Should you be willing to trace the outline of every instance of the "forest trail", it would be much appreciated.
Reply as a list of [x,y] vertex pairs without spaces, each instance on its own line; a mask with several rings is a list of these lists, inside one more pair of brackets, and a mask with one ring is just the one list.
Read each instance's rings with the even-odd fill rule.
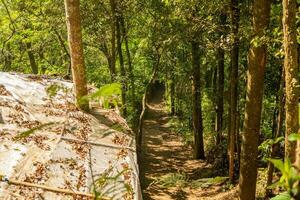
[[[183,143],[180,136],[172,131],[172,127],[168,123],[172,118],[168,114],[165,108],[165,104],[163,100],[164,90],[157,90],[149,103],[149,108],[144,123],[144,131],[143,148],[141,164],[141,170],[142,178],[141,182],[144,200],[166,200],[175,199],[180,200],[219,199],[234,199],[235,191],[222,192],[223,190],[221,185],[212,185],[209,187],[191,187],[191,182],[197,179],[212,177],[213,173],[211,166],[204,161],[193,159],[192,148]],[[176,179],[178,184],[176,186],[168,187],[163,186],[168,182],[162,181],[163,177],[169,177],[173,174],[178,174],[181,178],[171,178],[172,180]]]

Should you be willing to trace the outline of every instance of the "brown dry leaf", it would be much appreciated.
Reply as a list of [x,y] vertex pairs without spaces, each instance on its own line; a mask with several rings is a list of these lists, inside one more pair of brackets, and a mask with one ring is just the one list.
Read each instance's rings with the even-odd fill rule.
[[33,183],[38,183],[43,180],[44,181],[45,181],[50,178],[49,177],[47,173],[46,168],[44,164],[40,162],[36,162],[32,164],[36,167],[36,168],[35,172],[33,174],[26,176],[25,180],[23,181]]
[[14,108],[17,112],[25,112],[24,108],[20,105],[15,105]]
[[128,154],[128,150],[126,149],[121,149],[117,154],[117,158],[120,159],[126,157]]
[[30,136],[23,139],[22,141],[25,142],[34,141],[34,142],[40,149],[48,151],[50,150],[50,146],[49,145],[44,143],[45,140],[49,140],[50,139],[46,136],[42,135],[33,135],[35,136]]
[[7,90],[6,89],[4,85],[0,85],[0,95],[5,96],[12,96],[12,94]]
[[85,187],[85,184],[87,180],[86,174],[86,170],[83,165],[80,166],[76,169],[79,171],[79,175],[76,188],[77,188],[78,192],[80,189],[80,188]]
[[128,143],[128,140],[126,136],[124,135],[121,137],[117,135],[115,135],[112,141],[113,141],[113,143],[121,145],[124,145]]

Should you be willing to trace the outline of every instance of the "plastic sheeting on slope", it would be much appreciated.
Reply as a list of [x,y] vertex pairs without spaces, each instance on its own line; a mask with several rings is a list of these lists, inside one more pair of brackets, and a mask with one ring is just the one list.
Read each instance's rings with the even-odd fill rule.
[[[0,127],[0,174],[5,175],[10,179],[44,185],[55,188],[59,188],[90,193],[96,190],[98,195],[115,199],[141,199],[141,193],[139,183],[134,138],[124,119],[112,110],[104,110],[98,109],[93,111],[93,115],[83,113],[74,106],[74,97],[72,93],[72,83],[56,79],[5,73],[0,73],[0,110],[1,114]],[[48,192],[40,189],[10,185],[1,182],[0,187],[0,199],[29,199],[45,199],[49,200],[76,199],[88,199],[87,197],[71,196],[60,193]],[[51,87],[57,90],[51,98],[48,92]]]

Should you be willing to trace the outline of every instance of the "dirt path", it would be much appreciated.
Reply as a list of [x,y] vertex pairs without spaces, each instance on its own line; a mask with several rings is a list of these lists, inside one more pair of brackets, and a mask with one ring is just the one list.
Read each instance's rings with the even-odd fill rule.
[[[173,173],[181,174],[185,174],[188,180],[192,181],[193,179],[206,178],[210,177],[213,172],[210,166],[203,161],[195,160],[192,157],[192,148],[185,146],[178,135],[172,131],[171,127],[169,127],[168,122],[170,118],[165,110],[163,100],[163,92],[158,92],[150,104],[150,108],[144,122],[144,148],[142,154],[142,160],[141,171],[143,179],[141,182],[143,191],[143,196],[144,200],[158,200],[181,199],[222,199],[222,186],[211,186],[205,189],[201,188],[193,188],[189,186],[163,187],[161,182],[157,181],[162,177],[167,176]],[[230,199],[234,199],[231,194],[229,198]],[[229,197],[226,194],[226,199]]]

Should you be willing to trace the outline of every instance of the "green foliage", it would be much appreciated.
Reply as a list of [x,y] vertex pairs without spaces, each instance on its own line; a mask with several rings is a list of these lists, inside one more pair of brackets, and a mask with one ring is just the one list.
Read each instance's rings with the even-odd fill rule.
[[300,134],[298,133],[292,133],[294,134],[290,134],[288,137],[288,140],[292,142],[299,140],[300,140]]
[[200,188],[206,188],[210,186],[218,184],[218,185],[221,184],[225,183],[228,179],[228,177],[219,177],[219,176],[211,178],[205,178],[194,180],[190,180],[185,173],[171,173],[161,177],[156,181],[154,183],[166,188],[173,187],[177,187],[181,188],[185,187]]
[[113,104],[115,108],[116,107],[121,104],[120,96],[122,92],[120,83],[114,83],[110,84],[107,84],[103,86],[95,92],[87,96],[83,97],[80,101],[81,102],[87,99],[92,100],[99,100],[104,103],[103,104],[104,108],[110,108],[110,104]]
[[121,90],[121,84],[119,83],[111,83],[113,84],[108,84],[103,86],[97,91],[91,95],[91,98],[104,97],[110,97],[114,95],[121,95],[122,91]]
[[171,128],[172,131],[177,133],[181,136],[182,140],[185,145],[192,145],[194,140],[193,132],[192,132],[191,128],[186,125],[190,122],[184,121],[175,117],[169,120],[167,125]]
[[188,180],[186,174],[182,173],[171,173],[158,178],[157,182],[156,183],[163,187],[167,188],[172,187],[183,187],[187,184]]
[[260,144],[258,148],[262,153],[263,155],[263,160],[266,161],[266,158],[270,156],[271,150],[272,145],[283,142],[284,141],[284,137],[282,136],[280,137],[279,137],[275,139],[267,139]]
[[218,177],[210,178],[204,178],[192,181],[192,183],[191,184],[193,188],[206,188],[211,186],[215,184],[221,184],[225,183],[228,179],[228,177],[222,177],[216,176]]
[[113,173],[114,169],[113,167],[110,167],[107,169],[101,174],[99,176],[94,182],[92,186],[92,191],[95,195],[96,196],[95,198],[96,200],[100,200],[104,198],[107,198],[107,196],[115,191],[115,187],[107,187],[112,184],[114,184],[112,185],[119,183],[123,184],[123,188],[119,188],[128,194],[132,194],[133,190],[131,186],[126,182],[120,182],[120,178],[126,173],[128,172],[128,169],[124,169],[121,171],[115,174]]
[[60,91],[61,91],[66,94],[68,91],[68,89],[64,86],[60,84],[55,83],[50,85],[46,88],[46,91],[47,95],[51,98],[55,97],[58,93]]
[[[300,179],[300,175],[297,169],[294,166],[293,167],[289,158],[287,158],[283,161],[279,159],[267,159],[272,163],[273,163],[276,168],[280,170],[281,174],[282,174],[280,179],[278,183],[278,185],[284,188],[291,197],[294,197],[300,193],[298,186]],[[282,195],[281,194],[282,198],[286,196],[287,195]]]
[[281,193],[275,197],[271,198],[271,200],[291,200],[292,199],[291,195],[287,192],[283,192],[285,193]]

